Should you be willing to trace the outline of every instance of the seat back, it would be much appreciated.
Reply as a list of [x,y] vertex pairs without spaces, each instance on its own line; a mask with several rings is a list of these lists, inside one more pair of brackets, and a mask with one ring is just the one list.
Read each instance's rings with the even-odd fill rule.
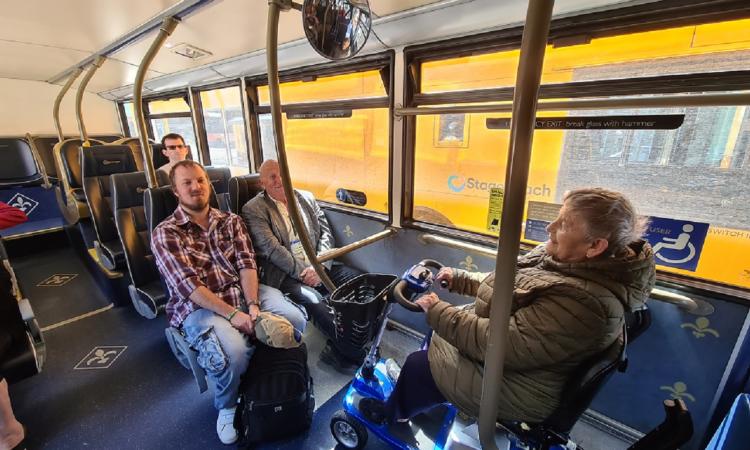
[[129,146],[133,154],[136,165],[138,171],[144,171],[143,156],[140,143],[140,139],[136,137],[126,137],[115,140],[111,144],[118,145],[125,145]]
[[231,173],[229,167],[209,167],[211,166],[205,168],[212,185],[213,190],[217,198],[219,208],[223,211],[229,211],[229,205],[230,201],[229,196],[229,181],[231,177]]
[[0,166],[0,187],[7,186],[34,186],[43,184],[43,178],[36,165],[30,145],[26,140],[17,138],[0,138],[0,160],[2,163]]
[[53,183],[56,182],[59,177],[55,163],[53,151],[54,147],[59,141],[57,137],[51,137],[47,136],[43,137],[37,136],[31,136],[33,143],[36,148],[43,166],[42,168]]
[[627,335],[624,328],[622,337],[616,340],[604,351],[580,365],[566,385],[559,407],[542,423],[542,427],[554,433],[563,434],[569,433],[572,428],[596,395],[615,371],[626,362],[625,350],[627,343]]
[[648,307],[644,305],[643,309],[637,310],[638,311],[626,312],[625,316],[628,340],[629,344],[631,344],[650,327],[652,321],[651,312]]
[[81,147],[81,162],[84,191],[99,245],[101,249],[100,256],[104,257],[103,264],[111,270],[119,266],[119,261],[125,261],[118,235],[113,212],[111,183],[110,178],[112,174],[121,173],[135,172],[136,168],[132,153],[128,146],[106,145],[98,145],[89,147]]
[[114,143],[118,140],[123,139],[123,136],[119,134],[97,134],[93,135],[89,135],[90,141],[93,139],[99,142],[104,143]]
[[137,311],[146,317],[151,318],[155,317],[165,304],[166,296],[163,290],[150,246],[150,234],[146,220],[144,204],[144,195],[148,188],[147,178],[143,172],[115,174],[111,176],[115,220],[126,263],[132,283],[130,293]]
[[240,214],[243,206],[249,200],[254,197],[263,190],[260,180],[260,174],[249,174],[244,176],[232,177],[229,181],[229,207],[230,211],[236,214]]

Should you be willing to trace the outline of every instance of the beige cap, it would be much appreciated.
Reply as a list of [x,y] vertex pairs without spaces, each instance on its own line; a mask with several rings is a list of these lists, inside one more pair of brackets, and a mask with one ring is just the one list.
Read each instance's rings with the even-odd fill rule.
[[293,348],[298,347],[301,343],[301,333],[295,329],[287,319],[269,312],[260,312],[255,324],[255,333],[258,340],[271,347],[280,348]]

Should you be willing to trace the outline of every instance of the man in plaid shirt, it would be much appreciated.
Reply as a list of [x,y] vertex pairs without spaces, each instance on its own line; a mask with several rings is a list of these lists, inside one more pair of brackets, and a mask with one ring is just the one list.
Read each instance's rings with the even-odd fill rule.
[[170,297],[166,309],[170,325],[183,330],[190,345],[198,351],[198,362],[216,385],[214,403],[219,412],[217,432],[222,443],[230,444],[238,440],[233,421],[240,380],[247,367],[255,347],[250,339],[254,332],[254,323],[261,309],[285,317],[301,334],[306,324],[304,313],[278,290],[258,283],[254,251],[246,228],[240,216],[211,208],[209,204],[210,181],[203,167],[194,161],[186,160],[175,164],[170,172],[170,183],[179,203],[174,213],[157,226],[153,233],[151,244],[158,268],[167,285]]

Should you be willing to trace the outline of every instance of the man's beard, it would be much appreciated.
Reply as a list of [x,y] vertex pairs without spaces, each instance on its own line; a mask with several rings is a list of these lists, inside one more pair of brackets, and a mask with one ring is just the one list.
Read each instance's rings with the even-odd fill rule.
[[204,210],[209,204],[208,200],[204,200],[200,198],[196,198],[193,203],[188,203],[180,202],[180,205],[184,208],[189,210],[193,212],[200,212]]

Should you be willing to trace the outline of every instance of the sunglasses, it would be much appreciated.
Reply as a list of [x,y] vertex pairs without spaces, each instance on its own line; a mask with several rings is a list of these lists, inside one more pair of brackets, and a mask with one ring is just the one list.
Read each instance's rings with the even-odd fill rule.
[[181,149],[186,148],[186,145],[168,145],[164,147],[168,150],[177,150]]

